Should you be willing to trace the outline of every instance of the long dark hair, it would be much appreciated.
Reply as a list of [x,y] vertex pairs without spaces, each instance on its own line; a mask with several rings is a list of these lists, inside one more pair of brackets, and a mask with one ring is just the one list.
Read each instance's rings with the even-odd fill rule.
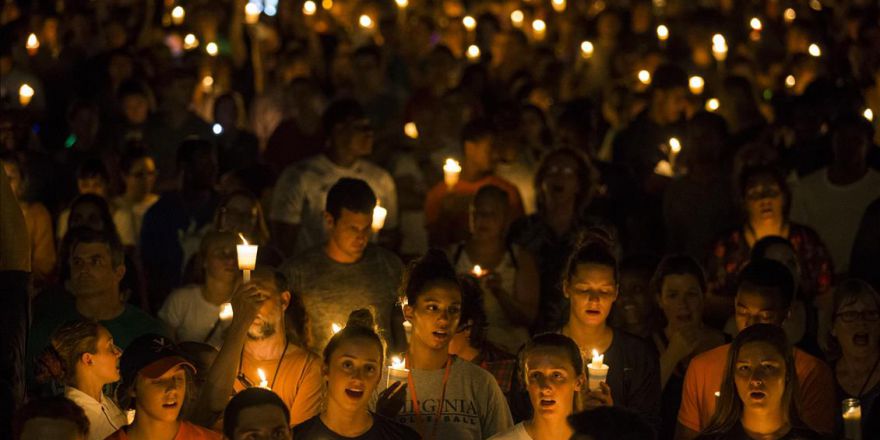
[[414,307],[419,296],[430,288],[440,284],[449,284],[455,286],[461,291],[462,287],[455,269],[444,251],[437,249],[430,249],[424,256],[412,262],[404,273],[401,288],[401,297],[405,299],[406,303]]
[[380,353],[379,365],[383,365],[386,352],[386,343],[376,331],[376,325],[372,311],[366,308],[354,310],[350,313],[345,327],[331,337],[323,351],[323,359],[325,365],[329,365],[332,356],[334,352],[344,342],[356,339],[361,340],[367,340],[375,344]]
[[618,258],[614,250],[614,239],[611,233],[602,228],[597,227],[593,227],[584,231],[573,250],[568,257],[562,279],[563,286],[572,279],[579,264],[594,264],[611,267],[613,271],[615,281],[615,285],[619,278],[619,263]]
[[793,351],[792,347],[782,327],[770,324],[754,324],[740,332],[731,344],[724,370],[724,377],[721,387],[715,412],[703,434],[721,434],[729,432],[735,425],[741,421],[743,410],[743,402],[738,393],[734,379],[737,359],[741,350],[746,344],[754,342],[762,342],[770,344],[783,358],[785,363],[785,387],[782,399],[782,404],[792,427],[798,427],[803,426],[800,416],[800,393]]
[[72,385],[75,377],[76,366],[83,354],[89,353],[93,354],[97,352],[97,344],[98,336],[101,326],[96,321],[88,320],[78,320],[64,323],[52,333],[49,344],[36,360],[36,377],[39,382],[45,382],[54,381],[60,384]]
[[[582,354],[580,348],[574,340],[564,335],[557,333],[544,333],[535,336],[524,345],[520,350],[518,354],[518,368],[523,374],[527,374],[526,363],[527,358],[530,353],[538,349],[545,348],[550,348],[559,349],[567,355],[571,363],[573,369],[576,375],[582,375],[585,371],[585,366]],[[524,383],[528,383],[528,378],[523,376]]]

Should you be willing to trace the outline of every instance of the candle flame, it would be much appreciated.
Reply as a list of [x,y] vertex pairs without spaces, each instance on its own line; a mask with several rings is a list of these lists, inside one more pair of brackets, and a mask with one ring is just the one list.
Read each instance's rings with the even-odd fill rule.
[[762,29],[762,23],[760,19],[756,17],[753,17],[750,21],[750,28],[756,31],[761,31]]
[[693,94],[698,95],[702,93],[705,85],[705,80],[700,76],[694,75],[689,78],[689,86],[690,90]]
[[221,305],[221,310],[219,314],[219,318],[222,320],[227,320],[233,318],[234,314],[231,304],[232,303],[225,303]]
[[206,46],[206,52],[211,56],[215,56],[218,54],[219,50],[217,43],[213,42],[209,42]]
[[38,49],[40,45],[39,41],[37,37],[34,33],[30,33],[27,39],[26,44],[26,48],[29,49]]
[[401,8],[405,8],[407,7],[409,3],[408,0],[395,0],[398,7]]
[[315,2],[311,0],[309,0],[303,3],[303,13],[308,16],[314,15],[315,14],[317,10],[317,6]]
[[443,166],[444,171],[449,172],[461,172],[461,167],[458,161],[455,160],[451,158],[447,158],[444,167]]
[[261,382],[267,382],[267,377],[265,373],[262,368],[258,368],[257,370],[257,374]]
[[404,131],[405,135],[411,139],[417,139],[419,135],[418,129],[415,122],[407,122],[404,126]]
[[590,58],[592,55],[594,51],[594,46],[592,42],[587,40],[586,40],[581,43],[580,47],[582,55],[585,58]]
[[463,17],[462,22],[464,26],[468,31],[473,31],[476,27],[477,23],[475,18],[471,16],[467,16]]
[[667,26],[663,24],[661,24],[657,26],[656,30],[657,36],[660,41],[665,41],[668,39],[669,35],[669,30]]
[[394,356],[393,358],[392,356],[392,368],[397,369],[404,369],[405,367],[405,361],[399,357],[398,356]]
[[521,26],[524,20],[524,15],[523,11],[517,9],[512,12],[511,11],[510,17],[512,24],[516,27],[517,27]]
[[868,108],[866,108],[863,112],[863,116],[866,120],[871,121],[873,121],[873,117],[874,117],[872,109]]
[[672,152],[672,153],[676,154],[680,152],[682,147],[680,142],[677,138],[673,137],[669,139],[669,145]]
[[331,326],[332,333],[335,335],[337,333],[342,330],[342,328],[339,324],[335,323],[332,323]]
[[811,56],[816,57],[820,57],[821,55],[821,50],[819,46],[817,44],[813,43],[808,47],[808,51]]
[[242,233],[240,233],[238,234],[241,239],[242,240],[244,245],[249,245],[249,243],[245,238]]
[[716,111],[720,107],[720,103],[718,99],[716,98],[710,98],[706,103],[705,108],[707,111],[712,112]]
[[470,45],[467,50],[466,54],[468,58],[468,59],[473,60],[479,59],[479,58],[481,54],[480,48],[476,45]]

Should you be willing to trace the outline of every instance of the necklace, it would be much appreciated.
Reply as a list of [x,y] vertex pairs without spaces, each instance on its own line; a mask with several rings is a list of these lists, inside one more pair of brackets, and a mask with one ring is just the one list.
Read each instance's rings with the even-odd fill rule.
[[[255,386],[253,384],[242,371],[242,367],[244,348],[242,348],[240,355],[237,374],[236,379],[246,388],[251,388]],[[272,380],[269,386],[270,390],[274,388],[278,373],[279,373],[281,364],[286,354],[289,344],[285,336],[285,345],[280,358],[279,359],[274,372]]]

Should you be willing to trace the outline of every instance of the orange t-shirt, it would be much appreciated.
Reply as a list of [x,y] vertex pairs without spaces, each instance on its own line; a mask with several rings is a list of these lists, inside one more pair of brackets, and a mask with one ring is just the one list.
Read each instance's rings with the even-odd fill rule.
[[[221,434],[184,421],[182,421],[174,440],[221,440],[222,438]],[[126,428],[122,428],[109,436],[104,440],[128,440],[129,436],[127,435]]]
[[510,211],[510,221],[514,220],[524,215],[523,204],[519,192],[515,186],[500,177],[491,175],[470,183],[461,179],[450,191],[442,180],[427,193],[425,204],[425,220],[428,233],[430,246],[444,248],[467,239],[469,234],[469,206],[473,197],[482,186],[489,185],[495,185],[507,192]]
[[[688,429],[698,432],[707,427],[716,408],[716,393],[721,387],[730,344],[726,344],[699,355],[690,362],[685,376],[681,404],[678,415],[678,422]],[[808,427],[820,433],[829,434],[833,432],[835,425],[835,411],[836,407],[834,381],[831,370],[823,361],[795,348],[794,351],[795,367],[800,386],[802,418]]]
[[[297,346],[290,345],[279,366],[278,360],[256,361],[245,352],[242,356],[241,371],[254,386],[258,386],[260,381],[257,369],[262,369],[265,374],[269,386],[285,403],[289,408],[291,419],[291,426],[299,424],[311,418],[319,413],[322,400],[322,388],[321,361],[316,355]],[[234,392],[237,393],[245,389],[239,380],[234,381]],[[273,378],[276,372],[278,367],[277,378]]]

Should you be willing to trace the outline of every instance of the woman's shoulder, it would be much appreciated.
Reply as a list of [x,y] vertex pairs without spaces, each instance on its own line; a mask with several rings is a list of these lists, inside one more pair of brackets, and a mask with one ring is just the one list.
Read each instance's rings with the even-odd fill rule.
[[179,438],[191,440],[219,440],[223,438],[219,433],[183,420],[177,436]]
[[531,437],[526,430],[522,421],[507,430],[490,437],[490,440],[532,440]]

